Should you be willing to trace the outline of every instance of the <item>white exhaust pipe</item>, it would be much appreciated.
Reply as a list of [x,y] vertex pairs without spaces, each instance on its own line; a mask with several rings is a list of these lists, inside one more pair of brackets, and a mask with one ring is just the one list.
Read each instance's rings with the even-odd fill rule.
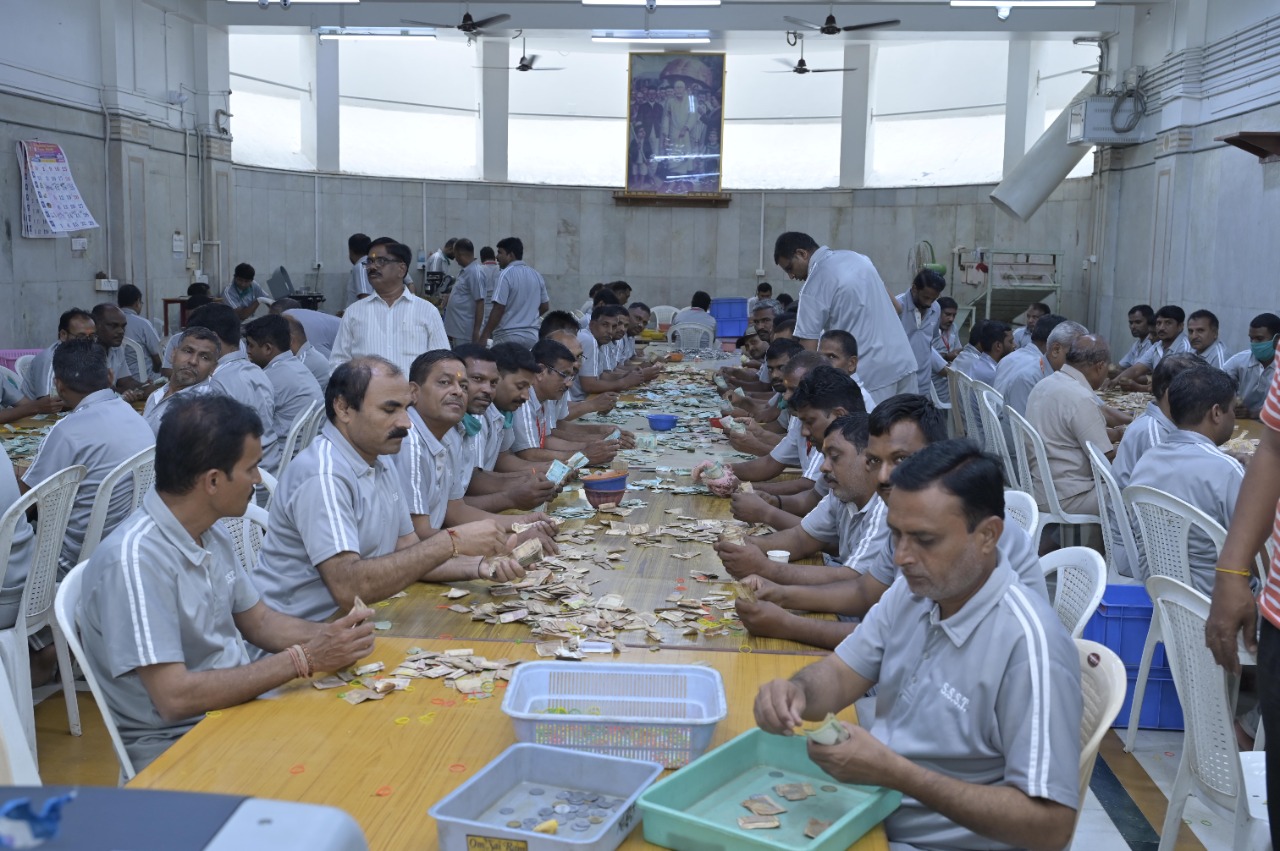
[[[1089,151],[1089,146],[1067,144],[1069,107],[1062,111],[1054,122],[1017,163],[1009,174],[989,196],[992,202],[1005,213],[1024,222],[1028,221]],[[1096,83],[1092,80],[1073,98],[1072,103],[1095,93]]]

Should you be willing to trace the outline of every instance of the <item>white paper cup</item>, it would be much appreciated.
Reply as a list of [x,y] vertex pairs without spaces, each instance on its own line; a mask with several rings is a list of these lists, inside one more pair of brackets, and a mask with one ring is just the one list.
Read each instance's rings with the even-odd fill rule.
[[789,563],[791,553],[786,550],[769,550],[767,553],[767,558],[771,561],[782,563]]

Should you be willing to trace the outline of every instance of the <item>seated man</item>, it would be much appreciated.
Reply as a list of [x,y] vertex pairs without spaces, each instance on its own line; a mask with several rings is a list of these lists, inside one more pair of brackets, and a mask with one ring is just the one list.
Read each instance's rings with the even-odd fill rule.
[[1028,593],[999,549],[1004,509],[1000,467],[967,441],[947,441],[925,449],[895,471],[887,521],[900,543],[894,557],[903,574],[853,634],[830,655],[787,680],[763,684],[754,706],[756,721],[767,732],[788,736],[804,720],[816,720],[847,707],[877,685],[874,717],[860,719],[864,727],[842,723],[850,738],[828,747],[809,742],[808,756],[839,782],[881,785],[904,793],[902,805],[884,821],[888,841],[915,848],[1064,848],[1070,843],[1078,808],[1082,700],[1077,650],[1047,601]]
[[276,401],[274,388],[261,369],[254,365],[241,348],[241,324],[233,309],[225,304],[211,303],[200,307],[190,314],[188,325],[207,328],[218,336],[220,345],[218,363],[210,380],[215,389],[254,408],[262,424],[263,467],[274,472],[279,462],[279,456],[285,436],[276,425]]
[[1225,346],[1219,338],[1219,321],[1217,316],[1209,310],[1200,309],[1187,316],[1186,333],[1188,342],[1192,351],[1201,357],[1211,366],[1222,369],[1228,357]]
[[1118,388],[1129,392],[1149,389],[1149,376],[1161,358],[1168,354],[1191,351],[1190,343],[1184,329],[1185,311],[1177,305],[1165,305],[1155,312],[1155,330],[1156,344],[1152,346],[1133,364],[1108,381],[1103,389]]
[[269,314],[251,321],[244,326],[246,353],[252,363],[261,368],[272,388],[274,396],[276,424],[281,441],[287,437],[296,419],[303,414],[314,404],[323,405],[324,395],[313,374],[292,353],[289,324],[284,317]]
[[[557,421],[574,421],[589,413],[607,413],[613,410],[620,396],[618,392],[612,391],[590,395],[579,401],[572,401],[573,391],[571,386],[558,401],[555,412]],[[540,338],[554,340],[569,349],[575,360],[573,370],[575,378],[580,371],[583,357],[583,348],[576,332],[565,330],[552,330]]]
[[158,375],[161,367],[161,345],[159,336],[152,322],[140,315],[143,305],[141,289],[132,284],[123,284],[119,289],[117,296],[117,304],[125,315],[127,324],[125,335],[143,348],[147,361],[143,364],[137,364],[132,350],[126,350],[126,360],[130,373],[148,380],[154,375]]
[[689,324],[701,325],[710,329],[713,340],[716,332],[716,318],[709,313],[711,305],[711,298],[709,294],[703,291],[695,291],[691,297],[690,306],[682,309],[675,314],[672,325]]
[[327,385],[332,368],[326,355],[312,345],[308,337],[304,325],[294,316],[287,313],[284,316],[288,324],[290,333],[290,344],[289,349],[298,360],[311,374],[316,380],[323,393]]
[[[1166,395],[1170,418],[1177,429],[1163,442],[1148,449],[1135,466],[1129,483],[1134,486],[1143,485],[1161,490],[1197,508],[1226,529],[1230,527],[1244,473],[1243,465],[1217,448],[1230,439],[1235,426],[1234,406],[1235,382],[1220,369],[1194,365],[1172,379]],[[1188,534],[1187,553],[1193,587],[1205,595],[1212,595],[1218,549],[1207,536],[1193,527]],[[1150,570],[1145,550],[1139,546],[1139,578],[1146,580]]]
[[258,299],[267,297],[266,292],[255,282],[256,271],[249,263],[240,263],[234,268],[232,284],[225,287],[222,293],[223,303],[233,309],[237,318],[242,322],[247,320],[262,306]]
[[970,341],[977,351],[977,357],[967,359],[962,363],[958,357],[953,367],[973,379],[989,385],[993,385],[999,360],[1014,351],[1011,328],[1005,323],[995,320],[986,320],[975,325]]
[[13,422],[35,415],[57,413],[63,411],[63,405],[60,399],[50,396],[37,400],[26,398],[22,393],[22,382],[15,372],[0,373],[0,425]]
[[1199,356],[1189,353],[1179,353],[1163,358],[1152,375],[1152,393],[1154,398],[1148,402],[1143,416],[1137,417],[1125,431],[1117,447],[1111,470],[1114,479],[1121,490],[1129,485],[1133,469],[1144,454],[1152,447],[1163,443],[1178,429],[1169,418],[1167,391],[1174,378],[1183,371],[1205,364]]
[[543,339],[534,346],[532,356],[540,368],[528,389],[528,398],[516,412],[513,443],[510,450],[522,460],[538,462],[557,460],[565,461],[578,452],[583,453],[592,465],[611,462],[621,447],[619,439],[607,440],[604,435],[582,439],[563,439],[552,434],[552,412],[557,408],[560,398],[573,382],[574,357],[565,346],[550,339]]
[[1040,317],[1028,333],[1028,345],[1020,347],[999,361],[992,387],[1000,394],[1004,402],[1025,417],[1027,398],[1036,384],[1061,366],[1065,359],[1066,347],[1058,346],[1054,348],[1053,357],[1049,356],[1049,339],[1054,328],[1067,321],[1064,317],[1054,314],[1047,314]]
[[[782,386],[778,397],[773,403],[777,410],[786,415],[784,428],[780,418],[778,423],[762,425],[753,419],[744,418],[742,422],[747,428],[746,434],[729,430],[728,435],[731,446],[739,452],[753,454],[763,457],[773,457],[784,466],[795,466],[805,469],[808,452],[800,452],[804,442],[799,439],[800,424],[795,417],[791,404],[792,397],[799,384],[813,368],[826,365],[824,359],[816,353],[801,349],[789,358],[781,368]],[[764,478],[774,478],[780,469]],[[779,431],[772,430],[774,425],[780,427]],[[747,480],[760,481],[759,477]]]
[[283,298],[275,301],[269,308],[269,314],[282,314],[287,319],[296,320],[303,328],[305,338],[326,360],[333,347],[341,322],[341,317],[320,311],[303,309],[300,302],[292,298]]
[[183,398],[215,392],[209,380],[217,364],[220,350],[220,341],[212,331],[199,327],[192,327],[178,335],[179,341],[173,355],[173,366],[168,383],[152,392],[145,404],[143,416],[154,433],[158,434],[163,417],[181,393]]
[[856,339],[849,332],[836,329],[824,331],[819,340],[817,353],[827,360],[828,364],[854,380],[860,389],[866,411],[871,411],[875,405],[874,399],[866,390],[856,373],[858,360],[858,351]]
[[1112,372],[1116,374],[1138,362],[1156,342],[1155,329],[1155,310],[1149,305],[1143,304],[1132,307],[1127,315],[1128,326],[1131,334],[1135,339],[1129,350],[1118,362],[1118,367],[1112,367]]
[[652,315],[650,307],[645,303],[637,301],[628,305],[628,311],[630,319],[626,326],[626,334],[622,341],[623,364],[637,358],[636,339],[647,327]]
[[96,329],[92,314],[75,307],[62,313],[59,320],[58,339],[47,348],[36,354],[28,364],[21,391],[22,397],[39,403],[52,395],[56,401],[52,360],[54,352],[61,344],[71,340],[83,340],[96,341]]
[[593,294],[590,308],[584,311],[583,316],[578,322],[578,331],[587,328],[596,308],[604,306],[623,305],[611,287],[603,286]]
[[[192,326],[190,319],[191,314],[200,307],[206,304],[213,303],[213,299],[208,294],[208,284],[193,284],[188,287],[188,296],[182,303],[180,311],[183,320],[180,331]],[[160,373],[165,378],[169,377],[172,371],[172,359],[173,353],[178,343],[179,333],[172,334],[166,343],[162,356]]]
[[[95,334],[99,342],[107,352],[107,366],[113,377],[113,387],[122,394],[142,388],[144,393],[150,391],[150,385],[140,380],[139,375],[145,376],[145,364],[138,364],[140,372],[136,373],[130,370],[125,353],[124,341],[126,336],[127,318],[119,307],[110,303],[103,303],[95,306],[92,311],[95,324]],[[136,393],[126,398],[145,398]]]
[[654,364],[635,371],[611,370],[605,368],[600,357],[602,348],[613,344],[615,326],[628,322],[629,315],[626,309],[618,304],[598,307],[592,314],[588,327],[579,332],[578,337],[583,349],[583,356],[580,369],[576,378],[571,380],[573,401],[581,401],[590,394],[629,390],[655,377],[661,372],[661,366]]
[[768,426],[779,435],[785,433],[790,416],[784,406],[780,406],[785,390],[783,371],[787,363],[805,349],[799,342],[788,338],[774,340],[769,345],[763,367],[768,381],[768,393],[762,393],[752,390],[744,391],[742,387],[734,388],[728,396],[728,403],[733,406],[729,412],[736,417],[750,417],[757,423]]
[[1249,349],[1235,354],[1224,364],[1223,369],[1237,381],[1237,391],[1240,404],[1238,415],[1247,414],[1248,418],[1259,418],[1274,375],[1276,343],[1280,336],[1280,317],[1273,313],[1262,313],[1251,320],[1248,334],[1250,342]]
[[[183,396],[166,416],[157,439],[156,482],[141,506],[98,547],[85,567],[77,618],[89,666],[96,674],[135,770],[146,767],[209,712],[242,703],[296,678],[345,668],[373,651],[373,626],[364,622],[373,610],[357,608],[331,624],[314,624],[283,615],[264,605],[219,518],[242,515],[258,482],[261,425],[252,409],[226,396]],[[245,640],[274,654],[250,663]]]
[[[723,367],[718,371],[726,380],[730,387],[741,387],[745,390],[767,390],[769,385],[767,367],[764,361],[765,353],[753,354],[750,362],[741,367]],[[748,333],[753,332],[758,341],[757,345],[767,348],[774,338],[773,331],[774,322],[781,318],[782,310],[778,303],[772,299],[761,299],[749,310],[750,322]]]
[[[0,629],[9,629],[15,626],[20,609],[24,590],[36,549],[35,531],[25,514],[16,518],[10,542],[7,567],[3,577],[4,585],[0,590]],[[4,447],[0,445],[0,491],[0,514],[16,503],[21,496],[15,469]],[[29,648],[32,664],[31,669],[32,687],[42,685],[54,674],[54,662],[50,660],[38,666],[34,651]]]

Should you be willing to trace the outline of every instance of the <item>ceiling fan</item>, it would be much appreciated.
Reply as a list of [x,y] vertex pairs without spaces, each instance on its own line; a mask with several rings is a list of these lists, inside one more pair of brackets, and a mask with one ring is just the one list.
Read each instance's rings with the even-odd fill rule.
[[832,10],[821,25],[790,16],[782,16],[785,21],[799,27],[816,31],[826,35],[837,35],[843,32],[848,32],[900,25],[901,21],[897,19],[845,26],[838,25],[831,6]]
[[527,55],[526,42],[522,37],[522,55],[517,65],[510,68],[494,68],[491,66],[480,66],[485,68],[497,70],[513,70],[522,72],[533,71],[552,71],[565,70],[561,67],[534,67],[539,57],[538,55]]
[[469,11],[465,11],[460,23],[454,24],[431,23],[405,19],[401,19],[401,23],[406,24],[441,29],[447,29],[454,28],[465,34],[470,38],[482,35],[482,30],[504,22],[510,19],[510,14],[500,14],[479,20],[475,20]]
[[766,73],[793,73],[802,75],[810,73],[819,73],[848,72],[857,70],[857,68],[811,68],[807,65],[803,55],[804,51],[803,39],[800,38],[801,55],[797,63],[793,66],[789,61],[782,59],[775,60],[787,67],[787,71],[770,71]]

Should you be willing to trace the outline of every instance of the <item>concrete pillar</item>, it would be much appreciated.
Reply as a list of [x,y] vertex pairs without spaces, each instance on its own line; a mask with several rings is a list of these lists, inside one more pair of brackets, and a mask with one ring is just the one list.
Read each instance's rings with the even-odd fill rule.
[[1038,43],[1030,40],[1017,40],[1009,43],[1006,85],[1003,175],[1007,177],[1029,148],[1044,131],[1044,105],[1039,89],[1040,54]]
[[841,111],[840,164],[840,188],[861,188],[865,186],[872,167],[873,142],[871,134],[871,119],[873,106],[875,46],[868,44],[851,43],[844,46],[843,67],[858,69],[843,74]]
[[316,51],[315,85],[313,90],[315,149],[315,161],[317,170],[324,172],[340,172],[340,77],[340,43],[338,39],[318,40]]
[[301,125],[300,134],[301,153],[313,164],[317,163],[317,95],[320,58],[319,39],[315,34],[307,33],[295,36],[299,41],[300,78],[303,86],[309,89],[307,93],[299,92]]
[[483,39],[478,42],[479,88],[479,126],[477,134],[477,161],[481,181],[506,182],[508,175],[508,132],[510,73],[507,69],[511,64],[509,41],[505,39]]

